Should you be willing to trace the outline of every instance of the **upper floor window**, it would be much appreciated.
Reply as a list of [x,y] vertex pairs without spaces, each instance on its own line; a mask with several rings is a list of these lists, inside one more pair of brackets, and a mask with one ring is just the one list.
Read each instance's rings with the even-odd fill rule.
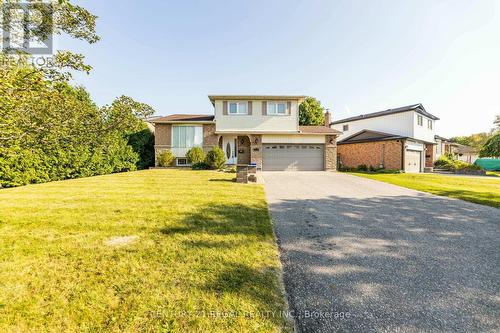
[[248,114],[247,106],[247,102],[230,102],[229,105],[229,114],[241,114],[245,115]]
[[428,124],[426,125],[428,125],[428,129],[432,129],[433,127],[433,125],[432,120],[428,120]]
[[267,114],[270,115],[286,115],[286,104],[283,102],[268,102],[267,105]]
[[423,116],[419,115],[417,115],[417,122],[419,126],[423,126]]
[[172,148],[190,148],[196,146],[201,146],[203,143],[203,126],[172,126]]
[[347,124],[343,125],[343,131],[349,131],[349,126],[350,125]]

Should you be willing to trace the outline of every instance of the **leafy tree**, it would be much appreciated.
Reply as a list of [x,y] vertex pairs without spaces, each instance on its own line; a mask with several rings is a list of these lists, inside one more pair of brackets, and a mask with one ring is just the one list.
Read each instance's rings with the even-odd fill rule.
[[312,97],[308,97],[299,105],[299,125],[324,125],[324,109],[316,98]]
[[150,130],[144,123],[144,129],[140,130],[129,135],[128,144],[132,147],[133,151],[139,155],[139,160],[136,165],[138,169],[145,169],[149,167],[154,166],[154,135]]
[[200,147],[192,147],[186,154],[186,156],[189,162],[189,163],[194,164],[201,162],[202,162],[205,160],[206,156],[202,148]]
[[130,98],[123,96],[114,101],[110,106],[97,107],[84,88],[71,86],[65,82],[46,79],[42,72],[33,73],[31,66],[0,67],[0,187],[12,186],[56,180],[89,176],[136,169],[140,157],[128,143],[130,135],[142,129],[143,123],[139,118],[153,113],[152,108],[145,104],[137,102]]
[[462,136],[454,137],[450,139],[453,143],[454,142],[465,145],[475,148],[480,149],[488,140],[491,136],[491,134],[483,132],[484,133],[471,134],[473,135],[466,136]]
[[224,152],[221,148],[217,147],[214,147],[213,149],[208,152],[206,158],[206,162],[212,169],[219,170],[223,168],[226,162],[226,158]]
[[[52,0],[48,4],[38,0],[1,0],[0,4],[3,10],[3,30],[10,31],[11,37],[6,36],[6,39],[11,39],[18,38],[21,33],[28,39],[41,41],[46,39],[52,35],[64,35],[93,44],[100,39],[95,30],[95,25],[97,17],[81,6],[75,5],[69,0]],[[57,52],[53,58],[53,67],[32,68],[33,74],[40,71],[49,77],[59,79],[67,79],[72,75],[66,70],[73,70],[89,72],[92,67],[84,63],[84,56],[65,50]],[[21,52],[7,48],[3,48],[2,52],[12,60],[22,63],[26,63],[27,57],[23,56]],[[10,10],[21,4],[28,5],[31,9],[29,17],[23,15],[22,11]],[[17,26],[18,22],[22,22],[23,26],[21,31]]]
[[500,157],[500,133],[497,133],[489,139],[481,149],[479,155],[481,157],[492,157],[496,158]]

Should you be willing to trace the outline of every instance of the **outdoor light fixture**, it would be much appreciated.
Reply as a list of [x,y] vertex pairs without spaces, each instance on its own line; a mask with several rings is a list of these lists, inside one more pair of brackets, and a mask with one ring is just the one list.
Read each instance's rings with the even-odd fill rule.
[[254,143],[257,144],[258,144],[259,140],[258,138],[255,138]]

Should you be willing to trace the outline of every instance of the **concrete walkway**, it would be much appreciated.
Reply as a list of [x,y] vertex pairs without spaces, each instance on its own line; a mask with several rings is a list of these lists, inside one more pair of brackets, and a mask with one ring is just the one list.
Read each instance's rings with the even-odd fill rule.
[[315,172],[263,172],[266,192],[279,243],[288,300],[299,332],[487,332],[500,331],[500,210],[467,202],[435,196],[368,179],[337,173]]

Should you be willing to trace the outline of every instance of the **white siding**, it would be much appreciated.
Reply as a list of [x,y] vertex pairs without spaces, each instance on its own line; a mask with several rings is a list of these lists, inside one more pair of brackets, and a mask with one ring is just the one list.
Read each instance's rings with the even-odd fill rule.
[[[428,142],[434,142],[436,121],[432,120],[433,124],[432,129],[429,129],[427,122],[430,119],[423,116],[422,126],[418,125],[417,118],[418,113],[413,111],[409,111],[377,117],[336,124],[331,127],[344,133],[337,139],[341,140],[360,131],[365,129],[404,136]],[[343,125],[349,125],[349,131],[343,131]]]
[[[338,138],[339,141],[358,132],[365,129],[410,137],[413,137],[413,111],[408,111],[384,116],[365,119],[337,124],[331,126],[335,129],[344,132]],[[349,131],[343,131],[343,125],[347,125],[349,125]]]
[[262,100],[252,100],[252,115],[223,115],[223,101],[218,99],[215,103],[215,109],[216,131],[268,131],[285,132],[298,131],[298,101],[291,101],[291,115],[269,116],[262,115]]
[[428,142],[435,142],[435,131],[436,121],[432,120],[432,129],[428,129],[428,120],[430,120],[430,118],[428,118],[422,115],[423,119],[423,121],[422,126],[418,125],[418,123],[417,119],[419,114],[415,112],[413,112],[414,120],[414,131],[412,137],[416,139],[421,140]]
[[303,143],[308,144],[325,144],[325,136],[323,135],[266,135],[262,135],[262,143],[276,143],[295,144],[299,144]]

